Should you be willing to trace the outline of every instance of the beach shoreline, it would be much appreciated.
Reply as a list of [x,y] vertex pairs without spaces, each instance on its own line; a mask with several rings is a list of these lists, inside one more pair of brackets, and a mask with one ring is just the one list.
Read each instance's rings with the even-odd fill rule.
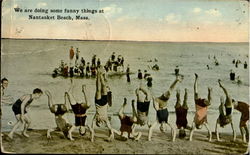
[[29,138],[25,138],[20,134],[15,134],[13,140],[9,139],[6,132],[2,133],[5,135],[2,138],[2,153],[43,153],[47,154],[49,153],[53,154],[57,153],[62,154],[70,154],[74,153],[81,154],[245,154],[249,148],[249,144],[241,142],[241,136],[237,134],[237,138],[235,142],[232,141],[232,134],[226,133],[221,133],[220,136],[222,141],[220,142],[216,141],[215,133],[213,136],[212,142],[208,142],[207,132],[201,131],[195,131],[192,142],[188,141],[189,133],[187,130],[187,136],[183,139],[178,138],[178,130],[177,133],[176,141],[172,143],[170,132],[162,133],[156,128],[152,137],[152,141],[147,141],[147,129],[139,130],[142,131],[142,136],[140,140],[136,141],[129,139],[125,141],[121,140],[118,135],[115,135],[115,139],[111,142],[107,142],[108,133],[107,129],[98,128],[96,131],[95,141],[92,143],[90,140],[90,136],[89,132],[84,136],[80,136],[77,131],[73,132],[73,138],[76,140],[72,141],[67,139],[58,131],[52,133],[52,139],[48,140],[46,137],[46,130],[33,129],[27,132],[30,136]]

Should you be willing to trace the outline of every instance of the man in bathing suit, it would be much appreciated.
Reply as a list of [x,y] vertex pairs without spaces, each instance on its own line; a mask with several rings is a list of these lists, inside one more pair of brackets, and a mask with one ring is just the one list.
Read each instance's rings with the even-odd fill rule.
[[212,138],[212,134],[209,128],[207,120],[207,110],[209,105],[210,107],[211,103],[211,99],[212,101],[211,94],[212,88],[208,88],[208,97],[207,99],[203,99],[199,97],[197,87],[198,76],[195,72],[194,92],[194,98],[196,110],[195,116],[192,124],[192,128],[190,134],[189,140],[192,141],[193,133],[197,127],[197,129],[201,129],[202,125],[205,125],[209,133],[209,140],[210,142]]
[[[233,141],[237,140],[236,139],[236,132],[234,128],[232,120],[233,106],[232,100],[226,89],[222,86],[220,78],[218,81],[219,85],[222,89],[226,96],[226,100],[224,102],[224,99],[221,95],[220,102],[221,100],[221,105],[219,106],[219,110],[220,114],[216,122],[215,130],[217,139],[217,141],[220,141],[218,127],[219,129],[219,124],[223,129],[227,124],[231,124],[232,129],[233,133]],[[225,108],[225,113],[224,111]]]
[[108,141],[110,141],[114,139],[114,136],[113,129],[111,126],[110,121],[109,121],[107,112],[108,110],[108,94],[112,94],[110,93],[108,93],[108,87],[106,84],[106,80],[104,75],[105,70],[104,70],[103,66],[99,66],[101,67],[97,69],[96,84],[95,104],[96,108],[96,113],[93,119],[91,128],[92,128],[91,136],[91,140],[93,143],[95,134],[94,129],[95,125],[100,126],[100,124],[104,123],[107,127],[109,129],[110,135]]
[[[124,98],[124,102],[122,106],[119,111],[119,117],[121,124],[120,131],[118,131],[114,129],[114,132],[118,134],[119,135],[120,135],[126,139],[130,138],[135,140],[139,140],[141,136],[141,132],[135,133],[133,129],[134,127],[134,123],[138,122],[137,121],[136,112],[134,102],[136,101],[132,100],[132,107],[133,115],[131,116],[127,116],[129,115],[124,114],[124,110],[127,104],[127,100],[128,99]],[[124,132],[128,133],[128,137],[124,136]]]
[[157,115],[157,122],[156,120],[150,128],[149,131],[148,140],[151,141],[151,139],[154,127],[159,123],[160,123],[160,130],[163,132],[165,132],[165,128],[164,125],[167,124],[171,129],[172,141],[175,141],[176,133],[176,131],[172,125],[168,123],[168,115],[169,115],[167,107],[167,103],[171,95],[171,94],[175,87],[177,83],[181,81],[180,77],[178,76],[176,76],[176,78],[174,82],[173,82],[168,90],[160,96],[153,99],[154,103],[154,107],[156,111]]
[[246,103],[241,101],[234,101],[233,99],[234,109],[235,109],[239,111],[240,113],[241,111],[241,116],[239,125],[242,137],[243,142],[245,142],[249,141],[249,128],[248,130],[249,114],[250,108],[249,104]]
[[31,123],[31,121],[27,113],[27,107],[30,106],[30,105],[34,99],[38,99],[43,93],[41,89],[37,88],[35,89],[34,89],[32,94],[23,95],[22,97],[21,97],[13,104],[12,109],[14,113],[17,120],[17,121],[10,133],[8,135],[9,138],[13,139],[13,135],[16,130],[19,126],[19,125],[24,124],[24,129],[22,133],[24,137],[28,137],[30,136],[26,133],[28,128]]
[[71,139],[69,140],[73,140],[71,133],[70,131],[69,133],[70,128],[72,128],[72,125],[67,122],[65,118],[63,118],[63,115],[68,112],[68,109],[66,103],[66,93],[64,97],[65,103],[63,104],[55,104],[52,96],[50,92],[46,90],[45,93],[48,97],[48,105],[50,110],[55,116],[55,120],[57,127],[58,128],[52,128],[47,130],[47,138],[51,139],[51,135],[50,133],[56,130],[62,131],[65,137]]
[[73,81],[71,78],[71,84],[70,88],[68,92],[65,92],[67,98],[75,115],[75,125],[72,125],[72,127],[69,131],[69,133],[73,133],[71,132],[77,127],[79,127],[79,131],[80,135],[85,135],[86,131],[86,127],[91,131],[90,127],[87,125],[85,125],[85,124],[87,117],[86,112],[90,107],[85,91],[85,85],[82,85],[82,90],[84,97],[84,101],[77,102],[74,96],[73,95],[73,90],[74,84],[73,86]]

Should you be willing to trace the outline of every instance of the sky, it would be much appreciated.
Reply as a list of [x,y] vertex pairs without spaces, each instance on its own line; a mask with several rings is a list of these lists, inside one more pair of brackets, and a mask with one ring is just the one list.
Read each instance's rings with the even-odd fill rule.
[[[159,0],[155,1],[149,0],[3,0],[2,5],[2,29],[1,38],[32,38],[55,39],[68,39],[91,40],[114,40],[149,41],[187,42],[249,42],[249,2],[245,0]],[[79,10],[83,9],[96,10],[104,10],[100,13],[65,13],[63,9],[72,10]],[[33,19],[29,19],[29,15],[38,16],[54,16],[55,20]],[[64,16],[71,16],[73,20],[57,20],[57,15]],[[75,20],[76,14],[84,17],[88,17],[88,20]],[[62,13],[51,13],[50,9],[55,9],[62,10]],[[48,10],[48,13],[44,12],[34,12],[35,9],[42,10]],[[21,8],[23,12],[15,12],[15,8]],[[25,9],[31,9],[33,12],[24,12]]]

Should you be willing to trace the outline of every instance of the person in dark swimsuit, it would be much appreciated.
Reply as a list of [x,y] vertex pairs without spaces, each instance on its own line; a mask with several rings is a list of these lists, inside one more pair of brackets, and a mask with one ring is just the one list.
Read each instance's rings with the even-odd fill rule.
[[75,125],[72,125],[72,127],[69,132],[70,134],[77,126],[79,129],[79,134],[83,136],[86,132],[86,127],[91,131],[90,127],[87,124],[86,126],[86,121],[87,117],[86,113],[87,109],[91,106],[88,103],[87,97],[85,93],[85,85],[82,85],[82,90],[84,97],[84,101],[82,102],[77,102],[73,95],[73,81],[71,78],[71,86],[68,92],[65,92],[66,96],[73,111],[75,116]]
[[13,139],[13,135],[17,128],[22,124],[24,124],[24,129],[22,133],[24,137],[28,137],[30,136],[26,133],[29,126],[31,122],[31,121],[27,114],[27,109],[34,99],[38,99],[43,93],[41,89],[37,88],[35,89],[34,89],[32,94],[24,95],[17,100],[16,101],[13,105],[12,108],[13,111],[17,120],[17,121],[10,133],[8,135],[9,138]]
[[93,118],[91,128],[92,129],[91,134],[91,141],[94,142],[94,137],[95,133],[94,131],[95,125],[99,127],[100,125],[104,123],[107,127],[109,131],[110,135],[109,136],[108,141],[112,141],[114,138],[113,127],[112,129],[111,124],[108,118],[108,113],[107,115],[108,110],[108,106],[111,105],[111,97],[107,95],[111,95],[109,88],[106,83],[105,72],[105,70],[103,66],[101,65],[97,70],[96,82],[96,86],[95,101],[96,113],[94,117]]
[[[134,102],[136,101],[132,100],[132,105],[133,115],[131,116],[127,116],[129,115],[124,114],[124,110],[127,104],[127,100],[128,99],[124,98],[124,102],[122,106],[119,111],[119,117],[121,124],[120,131],[116,131],[114,128],[114,132],[123,137],[127,140],[129,138],[136,140],[139,140],[141,136],[141,132],[135,133],[133,129],[134,127],[134,123],[138,122],[137,121],[136,112]],[[129,134],[128,135],[127,137],[125,136],[124,135],[125,132]]]
[[249,143],[249,131],[248,127],[249,117],[250,106],[246,102],[238,101],[233,100],[234,108],[240,112],[241,112],[241,116],[239,125],[242,137],[243,142],[247,142],[248,141]]
[[156,111],[157,117],[157,121],[155,121],[152,125],[149,130],[148,140],[151,141],[151,139],[154,127],[158,124],[160,124],[160,128],[161,132],[165,132],[165,125],[168,125],[171,129],[172,141],[175,141],[176,133],[176,131],[174,127],[169,123],[168,122],[168,115],[169,115],[168,111],[167,104],[172,92],[174,89],[177,83],[182,81],[183,76],[181,79],[180,76],[176,76],[176,77],[175,81],[171,84],[170,88],[160,96],[155,98],[153,98],[154,108]]
[[198,82],[198,74],[195,73],[194,91],[194,96],[195,106],[196,110],[194,119],[192,125],[191,131],[190,134],[189,141],[192,141],[193,134],[196,129],[201,129],[203,125],[207,128],[209,135],[209,141],[213,140],[212,139],[212,133],[210,129],[209,128],[207,120],[207,112],[208,108],[211,104],[211,100],[212,100],[211,96],[212,88],[208,88],[208,94],[207,99],[203,98],[200,98],[198,92],[197,88]]
[[[220,98],[221,102],[221,106],[220,104],[219,109],[220,114],[216,122],[215,130],[217,139],[217,141],[220,141],[218,128],[220,124],[220,127],[224,128],[227,124],[231,124],[232,129],[233,133],[233,139],[235,142],[236,138],[236,132],[234,128],[234,126],[232,120],[233,107],[233,103],[231,98],[226,89],[222,86],[221,82],[220,78],[218,81],[219,85],[222,89],[226,96],[226,98],[225,102],[223,97]],[[225,113],[224,111],[225,108]]]
[[48,129],[47,132],[47,138],[49,138],[50,140],[51,136],[50,133],[56,130],[62,131],[65,137],[71,139],[69,140],[73,140],[71,133],[69,131],[72,127],[72,125],[67,122],[65,118],[63,118],[64,114],[68,112],[68,108],[66,104],[66,95],[65,93],[64,100],[65,98],[65,103],[63,104],[55,104],[51,94],[50,92],[46,90],[45,93],[48,97],[48,105],[50,110],[55,116],[55,120],[57,127],[57,128]]
[[187,87],[185,90],[184,98],[183,103],[181,106],[180,91],[178,88],[176,95],[177,100],[176,103],[175,107],[176,117],[176,124],[178,129],[180,129],[179,132],[179,136],[180,138],[184,138],[186,136],[185,129],[189,129],[188,125],[186,124],[188,124],[187,117],[188,108],[187,103]]

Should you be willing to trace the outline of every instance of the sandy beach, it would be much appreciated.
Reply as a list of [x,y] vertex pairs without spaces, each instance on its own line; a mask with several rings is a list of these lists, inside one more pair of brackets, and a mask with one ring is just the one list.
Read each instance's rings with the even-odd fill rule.
[[188,141],[189,133],[188,131],[185,139],[176,138],[176,142],[171,142],[170,132],[162,133],[157,128],[153,134],[152,141],[147,141],[147,130],[142,130],[142,136],[140,140],[136,141],[129,139],[125,141],[121,140],[117,134],[114,141],[110,142],[106,141],[108,132],[100,128],[96,130],[96,137],[95,142],[92,143],[90,140],[90,135],[88,132],[85,136],[81,136],[76,132],[73,133],[73,138],[76,140],[72,141],[64,138],[64,136],[59,132],[54,132],[52,135],[52,139],[48,140],[46,137],[46,130],[31,130],[27,133],[31,136],[27,139],[19,134],[15,134],[15,138],[11,140],[5,135],[8,133],[4,133],[3,141],[2,146],[4,153],[35,153],[56,154],[60,153],[67,154],[132,154],[245,154],[249,149],[247,144],[242,142],[240,135],[237,135],[237,138],[235,142],[232,141],[232,134],[222,133],[220,136],[222,141],[220,142],[216,141],[214,133],[212,142],[208,142],[206,132],[198,131],[194,133],[193,142]]

